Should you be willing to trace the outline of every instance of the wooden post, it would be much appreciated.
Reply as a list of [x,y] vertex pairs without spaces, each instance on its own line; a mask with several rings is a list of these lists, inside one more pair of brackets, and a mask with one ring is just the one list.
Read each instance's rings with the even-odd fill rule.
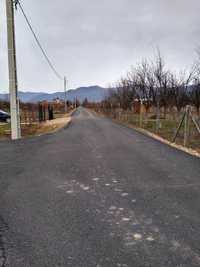
[[142,128],[143,122],[143,118],[144,108],[143,103],[143,99],[140,99],[140,128]]
[[191,109],[190,111],[190,115],[193,122],[199,134],[200,134],[200,128],[198,124],[193,116],[191,112]]
[[189,135],[189,119],[190,111],[190,107],[188,104],[186,107],[185,121],[184,128],[184,146],[186,147],[188,143]]
[[158,134],[160,127],[160,100],[159,96],[157,96],[156,105],[156,131]]

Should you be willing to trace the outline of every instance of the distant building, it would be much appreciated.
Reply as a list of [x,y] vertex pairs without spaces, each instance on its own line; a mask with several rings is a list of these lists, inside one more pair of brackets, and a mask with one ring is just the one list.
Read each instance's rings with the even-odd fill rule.
[[64,101],[58,97],[52,100],[54,101],[51,101],[55,104],[62,104]]

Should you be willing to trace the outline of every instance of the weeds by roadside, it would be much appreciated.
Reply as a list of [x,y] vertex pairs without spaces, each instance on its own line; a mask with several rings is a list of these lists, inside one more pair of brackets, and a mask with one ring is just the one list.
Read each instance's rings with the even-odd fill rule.
[[[152,113],[147,114],[143,117],[141,123],[141,115],[131,111],[111,110],[99,110],[98,108],[97,112],[103,114],[108,117],[116,121],[131,127],[140,128],[146,130],[163,138],[171,142],[172,142],[182,116],[182,113],[173,117],[172,114],[167,114],[160,119],[160,126],[157,130],[156,123],[156,116]],[[195,150],[200,152],[200,136],[197,130],[190,120],[189,122],[189,131],[188,142],[187,147]],[[182,126],[180,130],[176,140],[176,144],[183,145],[184,135],[184,126]]]
[[[61,128],[62,128],[69,123],[70,119],[70,114],[58,114],[55,119],[51,121],[47,121],[42,123],[37,122],[28,124],[22,123],[21,125],[22,133],[22,137],[26,137],[40,135],[53,132]],[[0,139],[10,139],[10,135],[11,131],[10,129],[11,125],[7,123],[3,123],[1,124],[0,125]]]

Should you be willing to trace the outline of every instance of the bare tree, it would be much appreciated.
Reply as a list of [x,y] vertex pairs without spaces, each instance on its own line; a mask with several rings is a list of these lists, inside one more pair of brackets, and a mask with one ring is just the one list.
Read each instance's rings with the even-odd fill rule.
[[165,69],[165,65],[164,60],[162,57],[159,49],[157,49],[157,53],[155,61],[155,63],[153,63],[153,71],[155,78],[155,91],[156,109],[156,130],[158,131],[160,127],[160,111],[161,99],[162,91],[164,90],[163,85],[164,87],[164,82],[166,78],[167,73]]

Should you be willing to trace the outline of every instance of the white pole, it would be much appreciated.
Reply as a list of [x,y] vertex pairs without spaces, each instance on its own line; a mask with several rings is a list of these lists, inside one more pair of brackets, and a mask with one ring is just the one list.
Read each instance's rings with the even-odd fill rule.
[[15,33],[14,16],[14,13],[13,0],[6,0],[7,25],[7,35],[8,51],[8,55],[9,77],[9,82],[10,102],[11,124],[11,137],[13,140],[22,138],[21,137],[20,118],[19,112],[18,93],[17,73],[16,58]]
[[65,100],[64,98],[65,104],[65,113],[67,113],[67,90],[66,85],[67,87],[67,81],[65,76],[64,78],[64,94]]

